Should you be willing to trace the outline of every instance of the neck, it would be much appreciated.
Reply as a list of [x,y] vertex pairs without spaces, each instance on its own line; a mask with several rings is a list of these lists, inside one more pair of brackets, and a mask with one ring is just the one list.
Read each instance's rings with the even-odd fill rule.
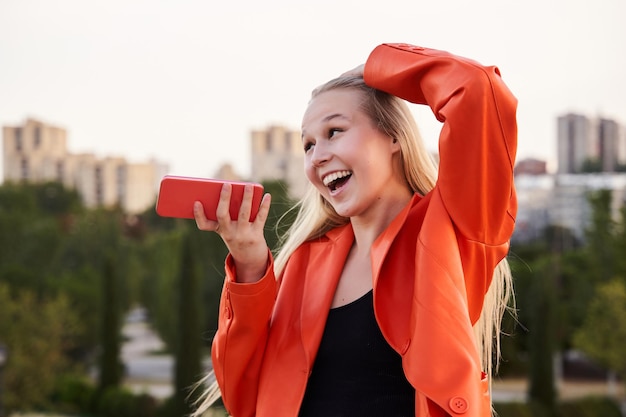
[[378,237],[389,225],[393,220],[411,200],[412,195],[407,196],[403,196],[391,202],[368,216],[358,216],[350,218],[355,238],[355,246],[358,256],[369,256],[370,249],[374,242]]

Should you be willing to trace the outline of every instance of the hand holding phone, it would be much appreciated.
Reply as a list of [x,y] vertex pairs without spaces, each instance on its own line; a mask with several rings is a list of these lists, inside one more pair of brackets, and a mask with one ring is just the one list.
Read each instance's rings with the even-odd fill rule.
[[232,191],[229,209],[231,220],[236,220],[239,214],[239,210],[242,202],[245,185],[250,184],[254,187],[253,192],[252,208],[249,221],[255,220],[264,191],[262,184],[222,180],[168,175],[161,180],[156,207],[156,211],[160,216],[167,217],[194,219],[193,207],[195,201],[200,201],[203,205],[206,217],[210,220],[216,220],[216,210],[223,184],[228,183],[232,185]]

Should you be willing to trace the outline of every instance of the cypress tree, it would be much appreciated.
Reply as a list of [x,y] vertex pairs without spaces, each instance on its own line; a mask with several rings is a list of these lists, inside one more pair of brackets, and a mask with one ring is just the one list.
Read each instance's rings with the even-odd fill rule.
[[555,384],[554,357],[557,343],[556,330],[556,282],[560,273],[561,254],[554,247],[553,241],[553,252],[551,257],[538,262],[535,268],[537,272],[533,278],[530,287],[530,321],[528,341],[529,345],[529,386],[528,395],[531,405],[535,406],[534,413],[549,416],[556,415],[557,392]]
[[174,396],[175,410],[175,416],[182,416],[187,415],[192,411],[193,395],[199,392],[190,390],[200,378],[202,370],[201,359],[202,342],[201,337],[200,286],[198,268],[198,264],[192,243],[191,231],[187,230],[183,234],[181,248],[182,252],[179,277],[178,296],[178,333],[175,356],[175,392]]
[[104,261],[104,269],[102,277],[101,334],[101,347],[99,381],[99,387],[102,393],[108,388],[118,386],[122,380],[123,366],[120,359],[121,343],[121,314],[117,288],[117,272],[114,263],[114,258],[109,254]]

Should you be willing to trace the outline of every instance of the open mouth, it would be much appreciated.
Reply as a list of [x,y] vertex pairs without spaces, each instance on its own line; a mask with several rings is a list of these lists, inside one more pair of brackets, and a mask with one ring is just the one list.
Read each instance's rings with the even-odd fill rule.
[[349,179],[352,175],[352,171],[339,171],[331,174],[323,178],[323,184],[329,188],[331,192],[335,191],[343,186]]

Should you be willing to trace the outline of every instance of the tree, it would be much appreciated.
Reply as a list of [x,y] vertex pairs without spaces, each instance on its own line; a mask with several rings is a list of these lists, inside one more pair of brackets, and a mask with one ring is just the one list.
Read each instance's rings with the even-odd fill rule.
[[590,226],[586,229],[587,250],[591,268],[591,277],[596,283],[609,281],[614,275],[616,266],[615,235],[617,228],[617,224],[613,219],[611,210],[612,198],[610,190],[602,189],[589,194],[588,200],[592,210]]
[[[626,356],[623,351],[626,344],[626,286],[621,279],[614,279],[599,286],[589,306],[586,318],[582,326],[576,333],[574,339],[575,346],[601,365],[616,372],[626,381]],[[626,397],[622,399],[626,405]]]
[[102,275],[101,318],[100,329],[101,327],[99,370],[99,389],[102,394],[109,388],[115,387],[119,386],[123,376],[123,365],[120,360],[121,340],[121,315],[118,292],[118,282],[117,273],[113,256],[109,255],[104,262],[104,272]]
[[529,352],[530,356],[529,373],[529,388],[528,395],[531,402],[539,404],[552,415],[556,407],[556,392],[553,359],[556,344],[555,335],[556,293],[554,279],[554,260],[545,259],[541,262],[535,262],[536,271],[530,289],[530,299],[533,303],[526,306],[530,311],[529,334]]
[[201,364],[202,355],[201,350],[202,319],[200,313],[200,300],[198,264],[190,235],[192,231],[188,231],[183,237],[181,248],[182,254],[180,264],[180,272],[178,278],[178,333],[175,356],[175,388],[174,399],[176,416],[185,416],[193,411],[191,405],[194,399],[190,395],[197,395],[197,391],[189,392],[200,378],[202,369]]
[[[615,254],[626,254],[626,205],[622,205],[620,212],[620,221],[617,227],[615,235]],[[624,278],[624,282],[626,285],[626,256],[616,256],[616,275]]]
[[588,158],[583,161],[583,163],[581,167],[581,172],[586,173],[593,173],[602,172],[602,164],[599,158]]
[[7,285],[0,283],[0,340],[7,345],[10,355],[7,362],[4,378],[5,390],[5,404],[7,411],[15,410],[44,409],[49,405],[49,397],[54,390],[59,377],[73,371],[72,364],[64,354],[71,346],[79,320],[72,310],[68,298],[62,295],[40,299],[31,291],[23,289],[12,293]]

